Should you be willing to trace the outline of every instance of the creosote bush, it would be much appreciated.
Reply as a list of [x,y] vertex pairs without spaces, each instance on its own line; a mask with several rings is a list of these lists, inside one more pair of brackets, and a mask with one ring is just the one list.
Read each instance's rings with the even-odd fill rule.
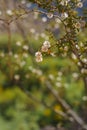
[[[68,124],[67,121],[74,125],[76,124],[76,129],[80,130],[79,129],[80,126],[82,130],[87,130],[87,122],[86,124],[87,114],[86,110],[87,108],[87,36],[86,38],[87,32],[87,12],[84,6],[86,1],[82,0],[24,0],[20,0],[22,1],[17,0],[16,2],[12,0],[11,8],[9,2],[7,5],[3,1],[3,7],[1,7],[0,16],[1,35],[6,34],[0,40],[0,70],[1,68],[0,74],[2,77],[2,81],[0,81],[1,89],[1,93],[5,89],[11,87],[18,86],[29,98],[42,105],[47,110],[44,110],[44,115],[38,121],[42,127],[44,123],[40,121],[49,115],[50,119],[46,122],[50,122],[55,121],[59,128],[61,124],[56,121]],[[71,102],[69,98],[72,99],[72,95],[73,91],[76,92],[76,96]],[[79,89],[81,89],[82,93],[78,94]],[[69,90],[69,85],[71,85],[71,90]],[[22,109],[28,109],[27,105],[26,107]],[[80,113],[78,112],[83,110],[84,112]],[[42,63],[36,63],[40,61]],[[78,103],[78,97],[80,101]],[[52,116],[55,118],[52,120]],[[67,126],[64,124],[65,128]],[[48,100],[51,99],[52,101]],[[57,116],[54,115],[57,114]]]
[[[78,39],[79,34],[83,32],[85,27],[87,27],[87,24],[86,19],[84,15],[79,16],[77,9],[83,7],[83,2],[80,0],[69,0],[63,1],[65,0],[59,1],[47,1],[44,5],[44,1],[37,1],[37,0],[34,2],[38,4],[38,7],[46,9],[47,12],[38,11],[41,13],[42,13],[46,14],[49,19],[56,18],[57,18],[58,21],[63,24],[64,28],[64,30],[62,30],[66,33],[60,38],[56,39],[55,35],[48,29],[49,35],[49,41],[45,41],[42,46],[40,50],[41,51],[36,52],[35,57],[36,55],[36,61],[38,62],[42,61],[43,57],[42,58],[42,53],[46,52],[51,55],[55,56],[58,55],[62,55],[64,57],[70,57],[74,60],[77,65],[84,80],[84,85],[87,92],[87,58],[87,41],[82,41]],[[56,45],[57,51],[58,52],[52,50]],[[55,40],[54,44],[50,42],[52,38],[54,40]]]

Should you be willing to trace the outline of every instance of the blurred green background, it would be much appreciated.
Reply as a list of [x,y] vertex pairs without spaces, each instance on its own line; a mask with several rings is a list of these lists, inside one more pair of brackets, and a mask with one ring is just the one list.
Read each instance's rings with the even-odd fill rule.
[[[11,30],[11,38],[10,40],[11,44],[11,48],[9,52],[8,53],[9,43],[9,35],[5,27],[1,22],[0,24],[1,28],[0,35],[0,130],[41,130],[43,127],[51,125],[54,126],[60,125],[66,128],[70,128],[70,123],[61,116],[57,115],[54,111],[49,108],[47,108],[42,104],[33,100],[26,93],[26,92],[30,92],[34,97],[40,101],[43,101],[49,105],[50,104],[54,109],[55,110],[63,111],[62,107],[57,102],[51,93],[46,87],[44,83],[45,83],[46,79],[50,80],[54,89],[59,93],[60,97],[67,101],[73,109],[74,110],[81,115],[81,111],[83,110],[84,106],[83,104],[87,101],[87,97],[85,97],[84,92],[84,84],[78,69],[77,66],[77,61],[73,61],[69,54],[65,57],[61,55],[59,55],[56,57],[52,57],[48,55],[44,54],[44,60],[40,63],[36,63],[34,54],[41,46],[44,41],[48,39],[48,35],[46,31],[44,31],[46,27],[50,22],[50,26],[54,27],[54,24],[55,26],[55,30],[60,28],[56,25],[54,23],[54,19],[52,22],[48,20],[45,24],[46,17],[43,19],[44,16],[40,18],[40,16],[37,21],[37,14],[30,14],[30,17],[29,15],[26,21],[24,16],[22,19],[23,20],[19,20],[14,23],[10,26]],[[78,39],[83,41],[87,40],[87,30],[85,29],[84,28],[83,32],[78,33]],[[63,33],[59,30],[60,31],[57,37],[57,38],[63,35]],[[6,15],[7,19],[9,19],[12,17]],[[55,39],[50,39],[51,43]],[[22,92],[22,88],[26,91],[24,92],[23,90]],[[63,29],[62,25],[59,26]],[[2,5],[5,7],[7,6]]]

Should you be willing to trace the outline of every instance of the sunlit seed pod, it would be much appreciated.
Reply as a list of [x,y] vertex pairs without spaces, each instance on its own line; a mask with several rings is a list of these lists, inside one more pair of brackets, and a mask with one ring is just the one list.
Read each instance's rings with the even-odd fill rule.
[[76,64],[79,66],[81,66],[81,63],[79,62]]
[[84,45],[81,41],[80,43],[80,47],[83,47]]
[[6,55],[5,54],[4,52],[1,52],[0,55],[2,58]]
[[61,82],[57,82],[54,84],[58,87],[62,87],[62,86]]
[[58,73],[58,76],[62,76],[63,74],[60,70]]
[[50,80],[54,80],[54,75],[53,74],[49,74],[48,76]]
[[43,60],[42,56],[38,56],[40,57],[36,57],[36,62],[42,62]]
[[83,68],[81,70],[82,75],[83,74],[87,74],[87,69]]
[[13,14],[12,10],[6,10],[6,14],[10,16],[14,15]]
[[42,46],[41,49],[42,52],[47,52],[48,51],[48,47],[46,46]]
[[55,22],[59,24],[61,23],[61,20],[59,18],[55,18]]
[[79,51],[80,47],[77,45],[76,46],[76,47]]
[[80,22],[77,22],[75,25],[76,28],[80,28],[81,26]]
[[64,51],[68,51],[69,47],[68,49],[68,46],[65,46],[64,49]]
[[42,22],[47,22],[47,18],[46,17],[42,17]]
[[77,58],[75,54],[73,52],[71,55],[72,59],[76,60]]
[[85,57],[84,59],[83,57],[82,62],[87,64],[87,59]]
[[69,15],[65,12],[61,14],[61,18],[64,19],[66,19],[68,16]]
[[83,96],[82,99],[83,101],[87,101],[87,96]]
[[37,68],[36,73],[39,77],[40,76],[42,75],[42,71],[38,69]]
[[78,78],[79,74],[78,76],[78,73],[74,72],[73,74],[72,72],[72,77],[74,78]]
[[41,33],[40,35],[43,39],[44,38],[46,37],[45,33]]
[[60,4],[63,6],[67,6],[69,1],[71,0],[61,0]]
[[30,31],[33,35],[36,31],[34,28],[31,28]]
[[29,46],[28,45],[24,45],[23,48],[26,52],[27,51],[29,50]]
[[36,61],[37,62],[42,62],[43,60],[42,53],[39,51],[35,53]]
[[52,57],[56,57],[56,54],[54,52],[50,52],[50,54]]
[[21,46],[23,44],[19,41],[17,41],[16,44],[17,46]]
[[35,53],[36,58],[37,57],[41,57],[42,55],[43,54],[39,51]]
[[64,1],[62,1],[61,0],[60,5],[63,5],[64,7]]
[[28,58],[28,53],[23,53],[23,57],[26,58]]
[[22,0],[21,3],[21,4],[25,4],[26,2],[26,0]]
[[82,2],[78,2],[77,7],[82,8],[83,7],[83,3]]
[[19,57],[18,54],[14,54],[14,58],[17,59]]
[[48,13],[47,16],[49,19],[53,18],[53,13]]
[[20,75],[19,74],[15,74],[14,77],[15,80],[19,80],[20,79]]
[[43,46],[47,46],[45,47],[49,48],[51,47],[51,45],[49,41],[45,41],[43,44]]

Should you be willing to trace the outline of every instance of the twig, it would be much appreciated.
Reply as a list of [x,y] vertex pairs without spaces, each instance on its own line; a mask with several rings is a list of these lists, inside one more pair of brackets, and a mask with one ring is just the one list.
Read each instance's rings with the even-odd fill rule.
[[41,99],[41,101],[36,98],[33,94],[30,94],[32,93],[28,91],[23,88],[21,90],[31,99],[35,102],[43,105],[44,107],[49,108],[57,114],[61,116],[65,119],[71,121],[69,122],[73,122],[74,121],[72,117],[68,117],[70,116],[68,115],[62,111],[58,110],[56,110],[51,106],[47,104],[43,101]]
[[87,124],[85,124],[85,122],[78,116],[76,112],[73,111],[69,105],[70,104],[67,104],[65,100],[64,100],[58,95],[57,91],[53,89],[51,83],[48,81],[45,82],[47,88],[48,88],[53,95],[56,99],[58,102],[59,103],[60,103],[62,107],[66,110],[67,114],[69,114],[81,127],[85,130],[87,130]]
[[10,54],[11,50],[11,31],[10,26],[11,25],[7,24],[7,28],[8,36],[8,63],[9,71],[10,81],[12,78],[12,74],[13,76],[12,71],[12,67]]

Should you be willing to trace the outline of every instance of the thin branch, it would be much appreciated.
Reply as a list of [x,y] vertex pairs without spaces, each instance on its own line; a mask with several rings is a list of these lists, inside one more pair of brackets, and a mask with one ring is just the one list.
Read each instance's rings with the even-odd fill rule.
[[12,75],[13,72],[12,69],[12,65],[11,61],[10,52],[12,51],[11,48],[11,29],[9,24],[7,24],[7,28],[8,36],[8,66],[10,71],[9,72],[10,81],[12,78],[13,73]]
[[32,93],[28,91],[23,88],[21,90],[31,99],[35,102],[43,105],[44,107],[49,108],[54,112],[59,115],[63,117],[65,119],[71,121],[69,122],[73,122],[74,121],[72,117],[68,117],[70,116],[68,115],[62,111],[58,110],[56,110],[51,106],[45,103],[44,101],[40,100],[37,99],[36,96],[32,95],[34,94],[30,94]]
[[[23,9],[24,11],[25,9],[25,14],[30,14],[28,13],[32,12],[30,13],[35,12],[42,14],[48,15],[49,13],[41,10],[33,9],[31,10],[27,9],[24,7],[20,5],[19,4],[19,8]],[[58,18],[64,26],[65,28],[66,31],[66,26],[64,22],[60,16],[53,14],[53,17]]]
[[58,102],[59,103],[60,103],[62,107],[66,110],[67,114],[69,114],[81,127],[85,130],[87,130],[87,124],[85,124],[85,122],[78,116],[76,112],[73,111],[69,105],[69,104],[66,103],[65,100],[64,100],[58,95],[57,91],[53,89],[51,83],[48,81],[45,82],[47,88],[48,88],[53,95],[56,99]]

